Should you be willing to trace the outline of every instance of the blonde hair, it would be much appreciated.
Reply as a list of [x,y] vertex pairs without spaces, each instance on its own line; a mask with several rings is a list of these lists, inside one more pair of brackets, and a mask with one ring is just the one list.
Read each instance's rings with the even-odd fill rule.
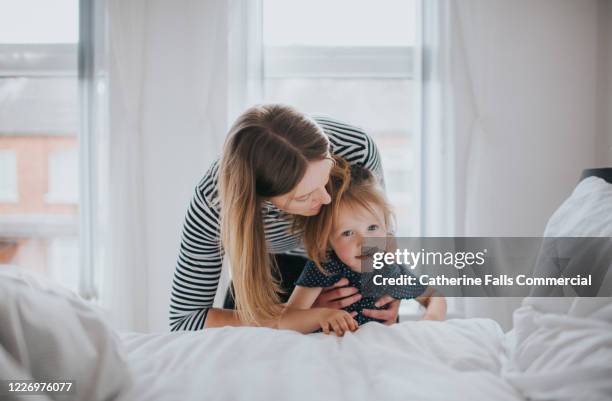
[[329,154],[329,140],[321,128],[310,118],[286,105],[271,104],[252,107],[241,115],[230,130],[226,139],[220,164],[219,183],[221,210],[221,240],[230,261],[236,308],[240,320],[245,323],[256,324],[277,317],[280,312],[279,300],[280,286],[273,273],[277,268],[268,252],[261,211],[263,202],[268,198],[286,194],[292,191],[304,176],[309,162],[325,159]]
[[393,223],[393,217],[392,208],[388,202],[383,190],[378,181],[368,169],[358,165],[351,166],[342,159],[337,159],[331,174],[327,189],[332,199],[328,205],[324,205],[317,216],[303,217],[297,218],[297,227],[303,230],[303,239],[308,256],[322,272],[326,273],[325,269],[321,266],[321,262],[327,259],[330,249],[330,237],[337,220],[341,208],[348,207],[354,210],[364,209],[375,215],[374,207],[382,209],[385,224],[389,230]]

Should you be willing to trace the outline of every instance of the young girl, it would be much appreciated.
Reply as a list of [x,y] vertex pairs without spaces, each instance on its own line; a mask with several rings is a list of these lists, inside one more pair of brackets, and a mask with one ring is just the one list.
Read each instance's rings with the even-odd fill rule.
[[[337,336],[343,336],[346,331],[355,331],[359,325],[376,320],[361,314],[363,309],[382,309],[377,306],[382,296],[398,299],[415,299],[427,308],[424,319],[443,320],[446,312],[446,301],[430,287],[426,288],[420,285],[408,286],[391,286],[381,287],[372,285],[370,272],[362,272],[362,262],[371,258],[372,251],[367,251],[365,240],[383,242],[388,235],[392,213],[382,190],[370,172],[362,167],[350,165],[338,158],[335,171],[340,173],[331,175],[329,184],[332,201],[318,215],[307,218],[296,223],[304,230],[304,242],[310,259],[296,283],[296,287],[278,321],[278,328],[293,329],[306,334],[320,329],[328,335],[332,330]],[[324,308],[311,308],[323,288],[331,286],[343,277],[347,278],[350,285],[359,289],[363,298],[343,310]],[[398,277],[403,274],[411,275],[408,269],[393,264],[375,272],[386,277]]]

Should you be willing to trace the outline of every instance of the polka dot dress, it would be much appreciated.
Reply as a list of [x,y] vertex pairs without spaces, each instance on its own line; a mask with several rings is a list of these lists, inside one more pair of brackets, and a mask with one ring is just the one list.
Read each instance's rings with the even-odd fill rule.
[[348,312],[357,312],[355,319],[359,325],[372,321],[383,322],[379,320],[369,317],[362,314],[363,309],[387,309],[388,305],[379,308],[374,305],[377,300],[384,295],[389,295],[396,299],[412,299],[417,297],[425,291],[425,287],[419,284],[411,286],[407,285],[403,286],[395,285],[383,286],[373,285],[372,280],[373,274],[380,274],[384,277],[399,277],[403,275],[412,275],[405,267],[394,265],[388,265],[374,273],[368,272],[363,273],[354,271],[340,260],[333,251],[329,259],[322,263],[322,267],[330,274],[325,274],[318,269],[314,262],[308,261],[295,285],[306,287],[330,287],[342,278],[347,278],[349,282],[348,286],[355,287],[364,295],[362,299],[343,309]]

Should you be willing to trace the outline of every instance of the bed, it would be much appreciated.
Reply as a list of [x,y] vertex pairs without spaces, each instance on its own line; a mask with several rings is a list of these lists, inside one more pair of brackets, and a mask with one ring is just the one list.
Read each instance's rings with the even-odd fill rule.
[[[341,338],[319,334],[304,335],[290,331],[261,328],[220,328],[197,332],[142,334],[115,332],[106,322],[100,310],[57,285],[19,269],[4,267],[0,271],[0,369],[2,379],[75,380],[75,390],[69,395],[52,394],[32,396],[0,392],[2,399],[143,400],[431,400],[612,400],[612,300],[608,298],[526,298],[515,312],[513,329],[505,334],[495,321],[487,319],[455,319],[442,322],[412,321],[391,326],[369,323]],[[612,186],[599,178],[584,180],[550,221],[546,233],[559,236],[578,232],[586,220],[594,222],[580,235],[612,236]]]

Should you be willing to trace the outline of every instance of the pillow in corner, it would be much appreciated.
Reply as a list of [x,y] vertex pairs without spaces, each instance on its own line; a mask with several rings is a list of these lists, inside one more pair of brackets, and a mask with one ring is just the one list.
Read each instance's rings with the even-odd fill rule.
[[[612,298],[543,298],[531,297],[523,300],[523,306],[514,312],[513,344],[509,350],[509,358],[503,369],[503,376],[529,399],[537,400],[612,399],[612,302]],[[543,237],[612,237],[612,185],[600,178],[590,177],[580,182],[571,195],[550,218]],[[604,281],[604,286],[609,281],[610,271]]]
[[74,393],[69,396],[56,395],[62,399],[85,400],[104,400],[116,398],[130,383],[128,368],[123,358],[119,342],[113,331],[105,323],[96,308],[69,291],[31,273],[15,267],[1,266],[0,271],[0,343],[0,371],[11,372],[11,379],[34,379],[39,381],[60,380],[75,380]]

